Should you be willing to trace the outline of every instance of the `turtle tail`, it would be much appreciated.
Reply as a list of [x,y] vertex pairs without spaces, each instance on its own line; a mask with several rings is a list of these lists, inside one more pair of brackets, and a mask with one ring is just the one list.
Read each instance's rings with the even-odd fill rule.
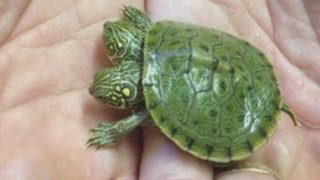
[[290,116],[291,120],[292,120],[294,125],[296,126],[300,126],[300,123],[298,121],[296,116],[293,111],[289,108],[287,104],[283,103],[282,103],[280,107],[280,110],[284,112]]

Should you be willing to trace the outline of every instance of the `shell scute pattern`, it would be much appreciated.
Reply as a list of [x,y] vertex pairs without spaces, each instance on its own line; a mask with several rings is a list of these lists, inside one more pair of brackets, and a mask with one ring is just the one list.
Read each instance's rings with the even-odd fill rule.
[[265,56],[258,50],[248,43],[238,38],[219,31],[170,21],[161,21],[154,24],[150,29],[145,38],[143,79],[144,93],[147,106],[155,123],[167,137],[174,141],[181,148],[198,157],[219,163],[226,163],[248,157],[252,152],[265,143],[267,138],[276,126],[276,117],[279,113],[280,93],[277,87],[272,68]]

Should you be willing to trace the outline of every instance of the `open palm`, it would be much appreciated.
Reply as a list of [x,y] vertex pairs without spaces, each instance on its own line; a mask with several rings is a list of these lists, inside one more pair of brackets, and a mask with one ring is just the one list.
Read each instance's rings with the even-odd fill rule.
[[[319,113],[320,107],[320,63],[319,28],[320,2],[315,0],[293,1],[270,0],[266,1],[228,1],[220,0],[202,1],[180,0],[172,1],[166,0],[162,1],[150,0],[145,8],[142,1],[122,1],[116,2],[111,0],[91,1],[44,1],[8,0],[0,4],[1,14],[0,45],[0,176],[9,179],[19,178],[28,179],[109,179],[113,178],[136,179],[213,179],[214,171],[208,163],[198,160],[180,150],[155,130],[145,129],[136,131],[115,147],[97,150],[87,148],[85,143],[89,136],[89,129],[96,126],[98,122],[106,120],[116,120],[127,115],[127,112],[111,109],[95,101],[89,94],[87,90],[95,71],[108,65],[101,40],[102,25],[105,20],[120,17],[122,6],[130,4],[138,8],[147,10],[153,20],[168,19],[183,21],[216,28],[244,38],[263,50],[271,60],[279,79],[280,86],[285,100],[298,116],[302,126],[294,127],[289,117],[283,113],[279,122],[279,127],[266,146],[251,157],[248,161],[266,164],[275,170],[285,179],[315,179],[320,176],[320,117]],[[238,172],[228,175],[234,177],[259,177],[263,175],[248,172],[242,173]]]

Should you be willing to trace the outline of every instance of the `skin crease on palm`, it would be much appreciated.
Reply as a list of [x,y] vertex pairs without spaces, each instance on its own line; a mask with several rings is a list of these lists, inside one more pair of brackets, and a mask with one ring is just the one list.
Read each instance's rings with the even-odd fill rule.
[[[101,149],[87,148],[85,143],[89,136],[89,129],[95,127],[99,122],[116,120],[128,115],[126,111],[115,110],[97,102],[88,94],[88,88],[96,71],[109,65],[101,40],[103,21],[118,18],[121,14],[122,5],[130,5],[147,11],[152,20],[169,19],[187,22],[215,28],[239,36],[254,44],[267,54],[274,66],[284,98],[297,115],[301,123],[301,127],[294,127],[292,122],[286,114],[282,113],[277,130],[264,147],[247,160],[251,162],[265,164],[278,172],[283,179],[318,179],[320,175],[320,103],[320,56],[320,1],[316,0],[258,0],[227,1],[223,0],[200,0],[195,2],[190,0],[134,1],[125,0],[69,1],[64,0],[50,1],[3,0],[0,4],[0,137],[0,179],[155,179],[212,179],[215,175],[212,166],[181,151],[156,130],[144,128],[135,131],[114,147]],[[254,172],[234,172],[220,177],[222,179],[234,178],[241,179],[267,179],[271,177]]]

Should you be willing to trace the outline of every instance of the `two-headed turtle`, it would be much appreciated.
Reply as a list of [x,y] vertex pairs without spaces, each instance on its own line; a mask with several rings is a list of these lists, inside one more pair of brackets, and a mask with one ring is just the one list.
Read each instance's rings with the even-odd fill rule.
[[180,148],[197,157],[218,164],[224,164],[245,159],[264,144],[276,128],[280,112],[284,111],[296,122],[293,114],[283,101],[272,66],[262,52],[247,42],[229,34],[213,29],[172,21],[160,21],[153,24],[145,13],[132,7],[125,7],[122,19],[104,24],[103,38],[107,53],[114,66],[101,70],[95,75],[93,84],[89,88],[90,93],[98,100],[106,104],[119,108],[127,108],[132,110],[133,115],[114,123],[102,123],[92,131],[88,144],[96,147],[112,145],[127,135],[131,130],[140,125],[145,121],[152,121],[156,127]]

